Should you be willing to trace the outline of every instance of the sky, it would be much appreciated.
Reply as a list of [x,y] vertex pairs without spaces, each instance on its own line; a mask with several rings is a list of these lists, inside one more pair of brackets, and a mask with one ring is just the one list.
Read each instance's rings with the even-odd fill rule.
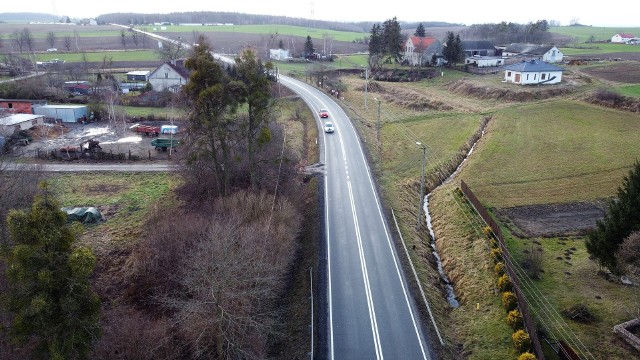
[[72,17],[94,17],[101,14],[123,12],[150,13],[161,13],[195,11],[215,11],[284,16],[320,20],[347,22],[356,21],[371,21],[380,23],[395,16],[400,22],[416,22],[439,21],[469,25],[480,23],[495,23],[503,21],[525,24],[539,20],[557,20],[562,25],[568,25],[576,18],[580,24],[602,27],[640,27],[640,3],[636,0],[618,0],[611,4],[594,1],[541,0],[529,1],[501,1],[497,2],[474,0],[441,1],[413,0],[398,2],[379,0],[238,0],[232,1],[216,0],[152,0],[108,0],[104,1],[88,0],[24,0],[18,1],[4,0],[0,12],[29,12],[52,13],[60,16],[65,15]]

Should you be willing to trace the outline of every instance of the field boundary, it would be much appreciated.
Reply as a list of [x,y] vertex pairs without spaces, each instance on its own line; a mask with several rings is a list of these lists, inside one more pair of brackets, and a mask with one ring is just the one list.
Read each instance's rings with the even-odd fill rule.
[[516,275],[516,272],[513,266],[513,260],[506,246],[502,232],[498,225],[465,182],[461,180],[460,187],[463,193],[483,220],[492,230],[496,237],[504,259],[505,269],[512,282],[514,290],[523,319],[524,325],[530,335],[533,347],[533,351],[538,359],[545,359],[544,353],[537,333],[536,325],[531,315],[520,284]]

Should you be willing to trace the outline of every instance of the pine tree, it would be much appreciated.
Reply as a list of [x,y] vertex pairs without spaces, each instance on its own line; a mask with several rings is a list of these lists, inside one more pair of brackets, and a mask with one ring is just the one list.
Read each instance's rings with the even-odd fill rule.
[[368,62],[370,68],[381,68],[381,60],[384,50],[382,35],[382,30],[379,24],[374,24],[370,32],[369,45],[368,43],[369,51],[369,55]]
[[304,45],[304,52],[306,56],[313,55],[315,51],[311,37],[308,35]]
[[387,61],[396,63],[400,61],[402,57],[401,53],[402,49],[403,37],[401,33],[401,28],[399,23],[396,17],[392,18],[394,19],[386,20],[383,25],[382,37],[383,39],[385,56],[387,57]]
[[10,332],[13,338],[19,342],[24,342],[35,339],[38,345],[37,350],[40,354],[53,359],[78,359],[87,358],[91,350],[93,341],[100,335],[99,320],[100,300],[92,290],[89,279],[94,269],[96,259],[89,248],[73,246],[78,231],[67,223],[66,214],[60,210],[59,204],[52,196],[44,183],[41,195],[36,196],[30,211],[11,210],[7,218],[11,243],[10,249],[4,254],[7,264],[7,276],[9,283],[8,308],[14,314]]
[[618,274],[615,255],[621,243],[634,231],[640,230],[640,164],[637,160],[633,168],[623,180],[623,184],[618,189],[617,194],[617,198],[609,203],[608,209],[603,219],[597,221],[595,230],[590,233],[586,243],[586,247],[589,254],[595,258],[599,265],[607,268],[614,273]]
[[414,34],[414,36],[423,37],[427,36],[426,35],[425,29],[422,23],[419,23],[419,24]]

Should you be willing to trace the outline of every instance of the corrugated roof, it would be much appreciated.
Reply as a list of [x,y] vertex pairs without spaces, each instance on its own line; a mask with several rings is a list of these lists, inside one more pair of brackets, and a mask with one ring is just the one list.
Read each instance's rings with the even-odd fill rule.
[[523,72],[531,72],[554,71],[564,71],[564,69],[554,65],[544,62],[536,60],[529,61],[525,61],[518,63],[506,66],[504,70],[509,70]]
[[31,121],[35,119],[41,118],[45,117],[43,115],[23,114],[15,114],[7,117],[1,118],[0,119],[0,125],[8,126],[15,125],[22,123],[26,121]]
[[37,106],[38,109],[43,108],[48,109],[46,108],[55,109],[72,109],[85,108],[88,106],[86,105],[64,104],[60,104],[62,105],[49,105]]
[[543,55],[545,54],[553,48],[555,46],[539,46],[539,47],[532,49],[522,53],[533,55]]
[[485,40],[466,40],[460,42],[462,46],[465,51],[480,50],[495,50],[495,47],[493,43],[489,41]]

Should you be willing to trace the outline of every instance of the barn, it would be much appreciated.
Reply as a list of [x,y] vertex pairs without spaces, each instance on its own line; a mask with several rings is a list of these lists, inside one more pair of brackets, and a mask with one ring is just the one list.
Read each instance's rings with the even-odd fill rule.
[[34,107],[34,114],[41,115],[45,117],[67,123],[75,123],[87,118],[87,105],[80,105],[64,104],[62,105],[50,105],[40,106]]
[[40,115],[26,114],[14,114],[0,119],[0,135],[6,136],[10,136],[15,132],[22,130],[27,130],[33,127],[33,126],[44,125],[44,116]]

